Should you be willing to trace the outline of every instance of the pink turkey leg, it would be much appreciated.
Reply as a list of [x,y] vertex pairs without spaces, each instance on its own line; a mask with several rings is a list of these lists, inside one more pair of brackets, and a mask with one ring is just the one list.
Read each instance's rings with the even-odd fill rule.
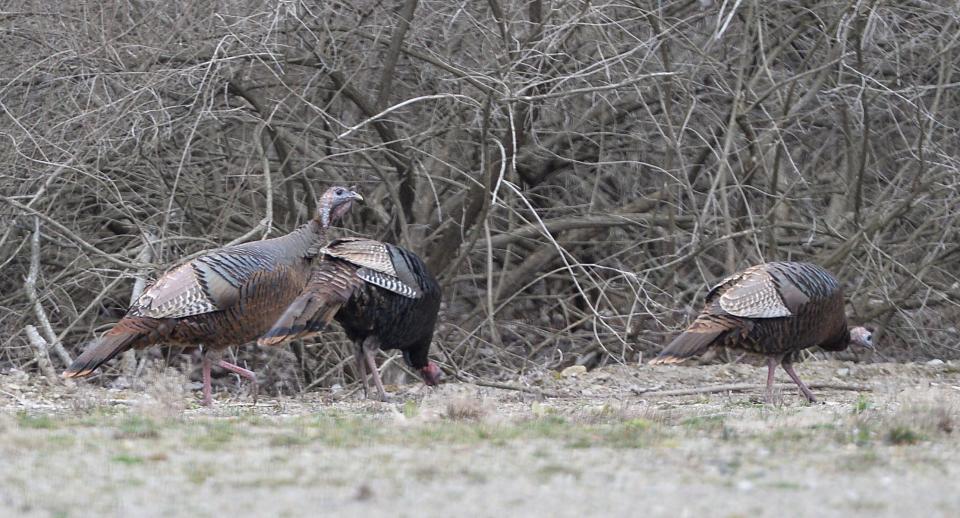
[[386,392],[381,379],[375,360],[375,352],[370,350],[365,349],[364,352],[369,370],[370,370],[379,393],[381,401],[387,401]]
[[810,390],[800,379],[794,370],[791,362],[785,360],[782,363],[783,368],[791,378],[798,386],[805,397],[812,403],[816,402],[816,399]]
[[202,373],[203,387],[202,392],[203,396],[202,401],[202,406],[210,406],[212,403],[212,393],[211,370],[211,359],[204,353],[202,360]]

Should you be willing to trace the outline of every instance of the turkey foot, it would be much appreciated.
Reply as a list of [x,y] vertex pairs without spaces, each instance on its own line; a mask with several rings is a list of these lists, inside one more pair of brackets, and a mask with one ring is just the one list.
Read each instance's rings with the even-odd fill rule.
[[251,390],[252,390],[253,403],[256,404],[258,399],[258,381],[255,373],[251,371],[220,359],[217,361],[217,365],[224,369],[239,375],[240,376],[247,379],[251,382],[252,386]]
[[[212,403],[212,390],[211,369],[213,361],[208,355],[204,354],[202,362],[202,369],[203,387],[202,392],[203,396],[202,401],[202,406],[210,406]],[[225,361],[219,358],[216,363],[220,367],[237,374],[251,381],[252,385],[254,404],[257,400],[258,390],[258,385],[256,375],[251,371]]]
[[364,398],[369,398],[369,383],[365,357],[362,344],[358,344],[355,350],[355,359],[357,367],[357,372],[359,377],[362,382]]
[[815,397],[808,387],[803,383],[793,368],[792,364],[793,363],[785,359],[781,364],[784,369],[791,378],[798,386],[803,394],[811,404],[817,401]]
[[389,400],[381,379],[375,360],[375,351],[365,349],[364,353],[367,365],[372,375],[380,397],[381,401],[386,402]]
[[355,352],[355,357],[363,384],[364,392],[364,396],[369,398],[369,383],[367,377],[368,374],[372,375],[376,387],[378,392],[380,401],[388,402],[389,398],[383,385],[375,359],[375,351],[379,349],[379,342],[373,337],[367,337],[357,348]]

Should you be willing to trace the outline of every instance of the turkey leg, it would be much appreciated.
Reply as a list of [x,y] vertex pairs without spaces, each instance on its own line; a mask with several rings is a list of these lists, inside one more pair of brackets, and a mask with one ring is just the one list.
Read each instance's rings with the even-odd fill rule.
[[220,359],[217,361],[217,365],[224,369],[239,375],[240,376],[249,380],[252,384],[253,400],[254,404],[257,404],[258,394],[258,381],[255,373],[251,371]]
[[202,406],[210,406],[212,402],[211,371],[211,360],[207,354],[203,354],[202,361],[202,373],[203,387],[202,392],[203,396],[202,401]]
[[367,378],[368,373],[372,375],[376,386],[380,396],[380,401],[387,401],[386,392],[382,383],[376,363],[375,358],[375,353],[379,348],[379,342],[374,336],[368,336],[361,344],[357,346],[355,353],[355,359],[357,363],[363,383],[365,397],[369,397],[369,384]]
[[375,350],[377,349],[372,350],[364,348],[364,352],[368,368],[372,374],[374,381],[379,393],[380,400],[385,402],[388,401],[385,389],[383,385],[375,359]]
[[773,393],[773,387],[775,371],[779,359],[775,357],[767,357],[767,363],[768,371],[766,384],[765,399],[766,403],[771,404],[774,402]]
[[355,354],[355,360],[357,365],[358,375],[362,381],[364,396],[365,398],[369,397],[369,383],[367,377],[368,376],[365,359],[364,348],[363,343],[356,345]]
[[[202,362],[202,373],[203,387],[202,392],[203,396],[202,403],[203,407],[212,405],[212,389],[211,368],[213,364],[212,358],[204,352]],[[220,367],[237,374],[251,381],[253,388],[253,394],[254,404],[257,400],[258,388],[256,373],[225,361],[219,358],[216,363]]]
[[816,399],[810,390],[800,379],[794,370],[792,364],[788,359],[784,359],[781,365],[794,382],[796,383],[807,400],[812,403],[816,402]]
[[386,392],[379,374],[375,359],[375,353],[379,348],[379,343],[375,337],[369,336],[355,349],[355,358],[363,385],[365,397],[369,397],[369,383],[367,377],[368,373],[372,375],[380,397],[380,401],[387,401],[387,397]]

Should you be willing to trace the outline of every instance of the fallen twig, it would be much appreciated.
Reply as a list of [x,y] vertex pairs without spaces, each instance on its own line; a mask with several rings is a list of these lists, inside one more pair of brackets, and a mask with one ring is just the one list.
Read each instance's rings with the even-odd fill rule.
[[[648,391],[641,389],[634,389],[635,394],[646,396],[657,396],[664,397],[703,394],[725,392],[740,392],[752,390],[765,390],[766,386],[758,384],[730,384],[686,389],[658,390],[655,387]],[[812,389],[821,389],[855,391],[873,391],[872,387],[864,385],[845,384],[833,383],[807,383],[808,387]],[[788,390],[797,387],[793,384],[775,384],[773,388],[781,390]]]
[[460,381],[486,387],[517,391],[533,394],[543,397],[556,398],[565,398],[576,397],[571,395],[566,395],[551,391],[507,383],[494,382],[477,379],[469,379],[458,374],[456,377]]
[[[660,390],[661,385],[648,388],[634,388],[630,390],[636,395],[660,397],[665,397],[728,392],[741,392],[753,390],[765,390],[766,386],[758,384],[728,384],[715,386],[683,389]],[[480,386],[525,392],[549,398],[587,398],[591,397],[577,394],[563,394],[551,391],[507,383],[487,381],[476,379],[471,379],[458,375],[458,380]],[[820,389],[871,392],[873,387],[863,385],[833,383],[809,383],[808,387],[812,389]],[[774,388],[780,390],[789,390],[797,386],[792,384],[775,384]],[[610,397],[606,395],[600,397]]]

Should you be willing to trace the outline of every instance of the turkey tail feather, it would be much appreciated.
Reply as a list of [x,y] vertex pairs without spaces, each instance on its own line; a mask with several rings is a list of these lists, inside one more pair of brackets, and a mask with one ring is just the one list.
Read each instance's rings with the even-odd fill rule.
[[156,331],[162,321],[151,319],[137,318],[121,320],[96,343],[87,348],[61,375],[65,378],[77,378],[89,376],[99,367],[119,354],[130,349],[144,340],[156,336]]
[[701,354],[726,330],[722,329],[705,329],[696,331],[690,330],[686,331],[677,337],[654,359],[650,361],[650,364],[662,364],[677,363],[687,358]]

